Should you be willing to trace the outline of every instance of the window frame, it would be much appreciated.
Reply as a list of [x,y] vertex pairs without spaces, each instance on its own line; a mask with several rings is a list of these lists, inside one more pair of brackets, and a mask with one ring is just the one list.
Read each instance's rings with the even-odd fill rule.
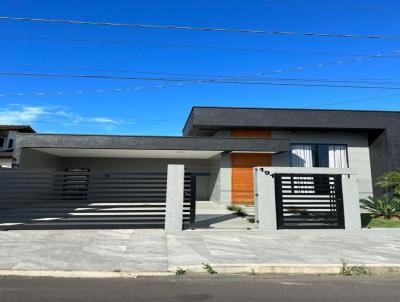
[[[290,143],[290,148],[289,157],[290,167],[293,167],[292,154],[292,146],[295,145],[307,145],[312,146],[312,148],[319,145],[329,146],[330,145],[341,146],[345,146],[346,150],[346,160],[347,168],[349,168],[348,148],[348,144],[340,143],[307,143],[297,142],[295,143]],[[315,166],[312,167],[315,168],[327,168],[325,167]],[[314,157],[313,159],[313,165],[314,165]],[[317,151],[317,155],[318,157],[318,153]]]

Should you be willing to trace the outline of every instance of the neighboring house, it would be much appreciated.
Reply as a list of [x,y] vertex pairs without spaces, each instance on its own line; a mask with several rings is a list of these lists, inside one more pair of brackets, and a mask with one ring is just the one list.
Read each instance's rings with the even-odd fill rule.
[[16,137],[17,133],[36,133],[30,126],[22,125],[0,125],[0,168],[11,168],[13,159],[13,153],[15,146]]
[[178,163],[185,164],[186,171],[197,174],[197,200],[212,200],[227,204],[253,204],[253,167],[260,166],[287,167],[310,167],[351,168],[357,171],[358,185],[361,198],[373,194],[373,184],[378,176],[389,170],[400,170],[400,112],[337,110],[268,109],[207,107],[193,107],[180,137],[150,136],[78,135],[21,133],[17,134],[15,158],[15,166],[25,170],[60,170],[83,169],[92,171],[125,172],[165,172],[168,164]]

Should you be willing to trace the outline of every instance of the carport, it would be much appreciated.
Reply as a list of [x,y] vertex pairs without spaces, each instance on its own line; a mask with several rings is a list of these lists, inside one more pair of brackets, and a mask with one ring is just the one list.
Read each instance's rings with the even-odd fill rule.
[[223,177],[226,168],[224,159],[231,152],[276,152],[287,150],[288,146],[287,142],[280,140],[243,138],[181,137],[125,136],[24,134],[17,137],[14,165],[15,169],[0,172],[0,227],[9,229],[20,228],[163,228],[165,223],[167,187],[167,166],[177,164],[185,166],[183,198],[184,202],[183,227],[190,228],[194,220],[196,200],[217,200],[224,187],[224,182],[230,181]]

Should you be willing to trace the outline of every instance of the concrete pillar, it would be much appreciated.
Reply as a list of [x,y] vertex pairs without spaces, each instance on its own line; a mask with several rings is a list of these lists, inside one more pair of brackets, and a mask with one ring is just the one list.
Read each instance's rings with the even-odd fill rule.
[[184,165],[168,165],[167,180],[166,208],[165,226],[165,230],[174,232],[177,231],[182,231],[183,211],[184,187]]
[[346,176],[342,176],[343,200],[344,215],[345,225],[345,230],[361,230],[361,221],[359,200],[358,183],[357,179],[355,175],[351,175],[350,177]]
[[266,168],[256,168],[253,170],[254,176],[255,207],[255,217],[258,224],[258,229],[261,231],[273,231],[277,230],[276,208],[275,197],[275,186],[274,179],[270,173]]
[[220,166],[220,175],[219,179],[220,189],[220,203],[226,205],[230,205],[231,203],[231,172],[232,174],[231,166],[230,153],[222,153],[221,155]]

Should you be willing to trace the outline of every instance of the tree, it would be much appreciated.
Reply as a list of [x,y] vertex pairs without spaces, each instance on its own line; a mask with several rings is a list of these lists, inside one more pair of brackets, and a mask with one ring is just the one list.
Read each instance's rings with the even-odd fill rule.
[[400,172],[396,171],[391,171],[393,172],[386,172],[383,176],[379,177],[377,182],[376,185],[381,188],[391,192],[392,194],[400,196]]

